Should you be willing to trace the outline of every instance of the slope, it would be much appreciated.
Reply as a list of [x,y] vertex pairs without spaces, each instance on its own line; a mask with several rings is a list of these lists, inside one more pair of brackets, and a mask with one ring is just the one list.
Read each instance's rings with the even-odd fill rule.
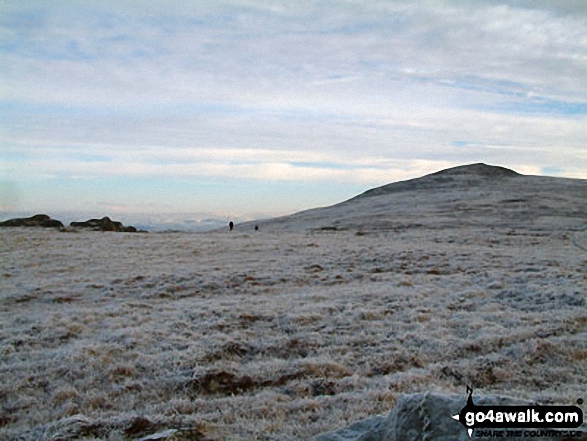
[[466,226],[544,229],[578,229],[587,223],[587,180],[524,175],[506,168],[478,163],[455,167],[410,180],[389,184],[369,190],[348,200],[332,206],[307,210],[287,216],[240,224],[236,231],[251,230],[256,223],[262,231],[303,230],[320,231],[348,230],[367,231],[383,230],[398,231],[409,228],[458,228]]

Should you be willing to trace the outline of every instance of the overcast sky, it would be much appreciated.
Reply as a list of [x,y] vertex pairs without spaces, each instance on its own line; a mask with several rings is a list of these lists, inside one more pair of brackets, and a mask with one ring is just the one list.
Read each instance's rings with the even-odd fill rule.
[[523,173],[587,178],[587,1],[461,1],[273,1],[251,0],[219,1],[82,1],[2,0],[0,4],[0,210],[47,212],[81,210],[113,215],[128,212],[195,212],[247,217],[279,214],[340,202],[370,188],[465,163],[482,162],[509,167]]

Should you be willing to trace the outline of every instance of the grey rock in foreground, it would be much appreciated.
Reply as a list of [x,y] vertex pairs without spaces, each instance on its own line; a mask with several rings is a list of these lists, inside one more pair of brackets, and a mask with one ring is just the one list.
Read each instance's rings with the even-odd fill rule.
[[[429,394],[404,395],[398,402],[395,408],[386,416],[379,416],[359,421],[344,429],[320,435],[314,441],[423,441],[431,440],[438,441],[463,441],[480,438],[475,436],[469,437],[465,428],[460,422],[452,419],[452,415],[458,414],[466,404],[466,396],[452,396]],[[474,397],[475,405],[531,405],[536,403],[504,397]],[[577,437],[566,437],[560,436],[535,438],[543,441],[550,440],[587,440],[584,424],[581,429],[584,435]],[[528,437],[507,437],[508,441],[520,441],[528,439]]]

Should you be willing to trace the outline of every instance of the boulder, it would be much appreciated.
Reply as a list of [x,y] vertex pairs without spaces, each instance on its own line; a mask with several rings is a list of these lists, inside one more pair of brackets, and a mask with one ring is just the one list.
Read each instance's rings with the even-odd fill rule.
[[91,229],[94,231],[102,231],[125,232],[137,232],[136,228],[131,226],[125,227],[121,222],[113,221],[108,217],[104,217],[101,219],[91,219],[87,221],[83,222],[71,222],[70,225],[71,227],[80,228],[86,228]]
[[64,227],[63,223],[58,220],[52,219],[47,215],[43,214],[38,214],[28,218],[20,218],[10,219],[6,221],[0,223],[0,227],[33,227],[52,228],[56,228],[60,229]]
[[[313,441],[414,441],[418,440],[455,441],[467,441],[473,439],[479,439],[475,434],[470,438],[464,426],[451,417],[458,414],[467,403],[466,396],[454,396],[423,393],[419,394],[407,395],[401,397],[396,406],[387,416],[378,416],[359,421],[344,429],[319,435]],[[493,396],[474,397],[475,405],[533,405],[537,403],[507,397]],[[570,429],[584,432],[579,437],[567,438],[561,433],[551,436],[540,437],[540,440],[562,440],[566,439],[585,440],[585,424],[579,429]],[[507,437],[508,441],[521,441],[528,437]]]

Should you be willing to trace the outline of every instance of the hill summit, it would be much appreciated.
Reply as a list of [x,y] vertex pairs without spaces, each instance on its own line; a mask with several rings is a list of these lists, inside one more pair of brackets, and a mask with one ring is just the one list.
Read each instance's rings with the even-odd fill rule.
[[481,184],[488,179],[497,179],[521,177],[522,175],[510,169],[504,167],[488,165],[483,163],[472,164],[459,166],[439,171],[425,176],[404,181],[387,184],[383,186],[368,190],[355,198],[375,196],[391,193],[416,190],[435,189],[445,188],[451,186],[462,184],[466,186],[476,186]]
[[504,167],[478,163],[450,168],[413,179],[389,184],[368,190],[350,199],[328,207],[311,209],[287,216],[236,225],[235,230],[240,231],[252,229],[258,224],[261,231],[305,230],[312,231],[389,231],[396,232],[414,228],[440,229],[470,226],[511,229],[516,228],[544,229],[549,231],[580,228],[587,223],[587,180],[525,175]]
[[428,176],[450,176],[465,175],[472,176],[495,177],[511,177],[522,176],[522,175],[510,169],[504,167],[488,165],[483,163],[477,163],[473,164],[458,166],[443,170],[433,173]]

